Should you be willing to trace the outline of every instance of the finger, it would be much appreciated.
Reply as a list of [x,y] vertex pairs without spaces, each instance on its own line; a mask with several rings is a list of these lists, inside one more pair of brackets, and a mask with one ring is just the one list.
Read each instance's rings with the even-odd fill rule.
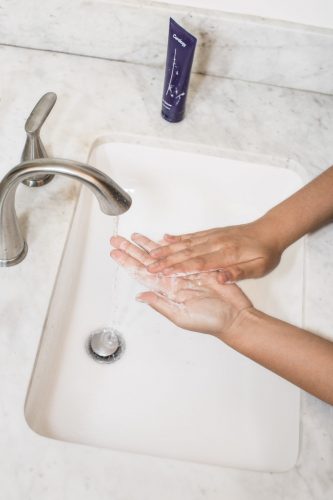
[[136,259],[146,266],[152,262],[152,260],[148,253],[144,250],[121,236],[114,236],[109,240],[114,247],[124,251],[129,255]]
[[150,252],[153,250],[157,249],[166,245],[166,244],[163,240],[158,242],[154,241],[140,233],[133,233],[131,237],[132,240],[138,245],[148,252]]
[[188,274],[182,278],[184,282],[189,282],[192,284],[187,288],[196,289],[197,289],[208,284],[210,284],[213,282],[217,282],[217,278],[219,273],[220,273],[220,270],[214,270],[210,271],[207,271],[199,273],[192,274]]
[[137,280],[144,284],[151,290],[161,293],[165,296],[172,300],[181,301],[183,300],[183,295],[180,294],[186,290],[190,290],[194,288],[193,284],[188,281],[182,279],[174,278],[170,278],[159,275],[155,275],[150,273],[144,268],[144,274],[141,280],[141,270],[139,276],[135,276]]
[[123,267],[129,270],[140,270],[145,269],[144,265],[138,260],[131,256],[127,253],[124,251],[120,249],[115,249],[110,252],[110,255],[112,258],[114,260]]
[[119,247],[122,241],[121,237],[117,236],[113,236],[111,237],[110,238],[110,244],[114,247],[116,248]]
[[163,237],[164,240],[170,242],[176,242],[181,240],[181,236],[179,235],[173,235],[165,233]]
[[153,288],[155,290],[159,290],[163,291],[166,286],[164,282],[169,279],[164,277],[162,278],[158,275],[153,275],[149,273],[144,265],[141,261],[129,255],[125,250],[117,249],[111,251],[110,256],[120,265],[132,273],[134,278],[141,283],[149,288]]
[[192,299],[197,298],[202,295],[204,290],[202,286],[197,286],[193,283],[190,283],[184,287],[180,284],[176,285],[175,289],[169,288],[162,292],[163,296],[179,304],[183,304]]
[[229,284],[238,281],[251,278],[257,278],[262,277],[265,273],[265,271],[261,257],[252,260],[223,268],[219,274],[218,281],[224,284]]
[[150,252],[155,249],[159,248],[161,244],[157,243],[145,236],[139,233],[133,233],[131,236],[132,241],[133,241],[138,245],[144,249],[145,251]]
[[[187,265],[186,271],[191,270],[198,272],[219,268],[221,267],[221,259],[228,254],[224,252],[220,241],[207,240],[207,238],[203,238],[196,244],[191,244],[192,240],[183,240],[185,242],[172,245],[172,247],[180,250],[152,263],[147,267],[150,272],[165,272],[166,275],[171,275],[170,270],[174,271],[176,265],[185,263],[190,261],[190,269]],[[181,266],[177,266],[177,272],[184,272],[185,270]],[[155,253],[151,252],[150,256],[155,257]],[[231,262],[226,263],[230,264]]]
[[[110,256],[120,265],[130,272],[130,273],[134,279],[148,288],[165,293],[169,292],[170,286],[170,278],[161,277],[158,275],[153,275],[147,271],[145,266],[138,260],[130,255],[126,251],[119,249],[111,251]],[[175,286],[173,287],[175,294],[177,290]]]
[[185,240],[189,238],[194,238],[208,235],[219,230],[218,228],[214,228],[214,229],[203,230],[201,231],[189,233],[185,233],[181,235],[177,235],[167,234],[164,235],[164,239],[169,242],[177,242]]
[[[203,243],[208,243],[208,237],[212,237],[212,231],[216,230],[209,229],[208,231],[201,231],[196,233],[173,237],[166,235],[163,237],[168,244],[161,247],[155,249],[150,252],[151,256],[155,258],[160,258],[180,251],[186,248],[190,248]],[[213,241],[209,241],[209,244],[213,244]]]
[[150,251],[150,255],[155,259],[161,259],[184,250],[188,248],[193,248],[207,241],[207,239],[202,237],[203,238],[199,238],[193,239],[189,238],[180,242],[169,245],[160,246]]
[[174,323],[176,323],[177,315],[179,315],[179,305],[160,295],[153,292],[143,292],[136,296],[138,301],[143,302],[147,304],[155,310],[161,314]]
[[222,284],[230,284],[235,282],[234,276],[230,271],[229,269],[220,269],[217,276],[217,280]]
[[[213,271],[226,267],[233,264],[235,260],[235,256],[229,256],[229,252],[221,252],[221,250],[209,253],[195,255],[195,251],[184,250],[184,251],[169,257],[163,260],[163,265],[155,271],[151,271],[155,269],[154,264],[150,264],[148,267],[149,272],[156,272],[164,274],[166,276],[182,276],[190,274]],[[191,258],[191,252],[193,256]]]
[[114,260],[128,271],[129,271],[134,279],[148,288],[162,293],[170,298],[175,299],[180,290],[183,289],[191,288],[191,284],[179,278],[171,278],[160,275],[150,274],[140,260],[130,255],[127,251],[119,249],[111,251],[110,255]]
[[[193,249],[194,255],[204,254],[221,248],[221,239],[214,238],[214,233],[219,234],[220,230],[218,228],[209,230],[175,237],[175,242],[169,242],[170,244],[160,246],[151,250],[150,254],[154,259],[159,260],[182,251],[189,249]],[[155,266],[161,269],[162,264],[153,263]],[[170,235],[164,235],[168,237]],[[166,238],[165,241],[169,241]],[[188,258],[188,255],[184,257]]]

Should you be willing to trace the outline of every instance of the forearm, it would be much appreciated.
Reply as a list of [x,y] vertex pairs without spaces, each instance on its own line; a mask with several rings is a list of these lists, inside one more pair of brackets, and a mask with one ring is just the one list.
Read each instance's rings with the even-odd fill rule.
[[227,335],[222,335],[221,339],[236,350],[303,389],[328,403],[333,404],[333,343],[302,329],[298,328],[274,318],[254,309],[250,308],[240,315]]
[[282,251],[295,241],[304,235],[317,229],[333,220],[333,167],[332,166],[301,189],[266,213],[258,222],[264,232],[270,234]]

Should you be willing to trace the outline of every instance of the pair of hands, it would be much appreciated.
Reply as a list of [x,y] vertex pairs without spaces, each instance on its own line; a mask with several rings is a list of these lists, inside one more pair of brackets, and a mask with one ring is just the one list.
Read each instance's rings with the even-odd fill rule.
[[230,283],[241,279],[259,277],[265,275],[278,264],[281,256],[277,246],[267,241],[260,224],[252,223],[233,227],[213,229],[179,236],[165,235],[163,241],[158,244],[141,234],[133,234],[131,242],[120,236],[111,237],[111,244],[115,248],[111,253],[111,257],[132,273],[137,280],[152,291],[140,293],[137,299],[148,304],[154,309],[182,328],[194,331],[211,334],[222,339],[227,335],[243,311],[253,308],[252,304],[238,286]]

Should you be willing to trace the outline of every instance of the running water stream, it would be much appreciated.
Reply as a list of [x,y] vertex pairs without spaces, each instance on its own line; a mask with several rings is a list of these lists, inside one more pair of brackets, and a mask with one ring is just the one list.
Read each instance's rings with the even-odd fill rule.
[[[118,330],[120,318],[119,317],[119,295],[117,292],[119,281],[119,265],[115,263],[113,267],[110,298],[111,303],[110,304],[110,325],[113,330]],[[113,217],[113,224],[112,235],[113,237],[118,235],[119,220],[119,216]]]

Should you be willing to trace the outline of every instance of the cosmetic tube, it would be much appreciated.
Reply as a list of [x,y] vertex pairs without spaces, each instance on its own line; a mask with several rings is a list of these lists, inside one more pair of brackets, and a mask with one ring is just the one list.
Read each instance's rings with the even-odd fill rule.
[[171,17],[170,19],[168,45],[164,86],[162,102],[162,117],[170,122],[180,122],[184,117],[186,100],[191,70],[197,39],[183,28],[176,23]]

